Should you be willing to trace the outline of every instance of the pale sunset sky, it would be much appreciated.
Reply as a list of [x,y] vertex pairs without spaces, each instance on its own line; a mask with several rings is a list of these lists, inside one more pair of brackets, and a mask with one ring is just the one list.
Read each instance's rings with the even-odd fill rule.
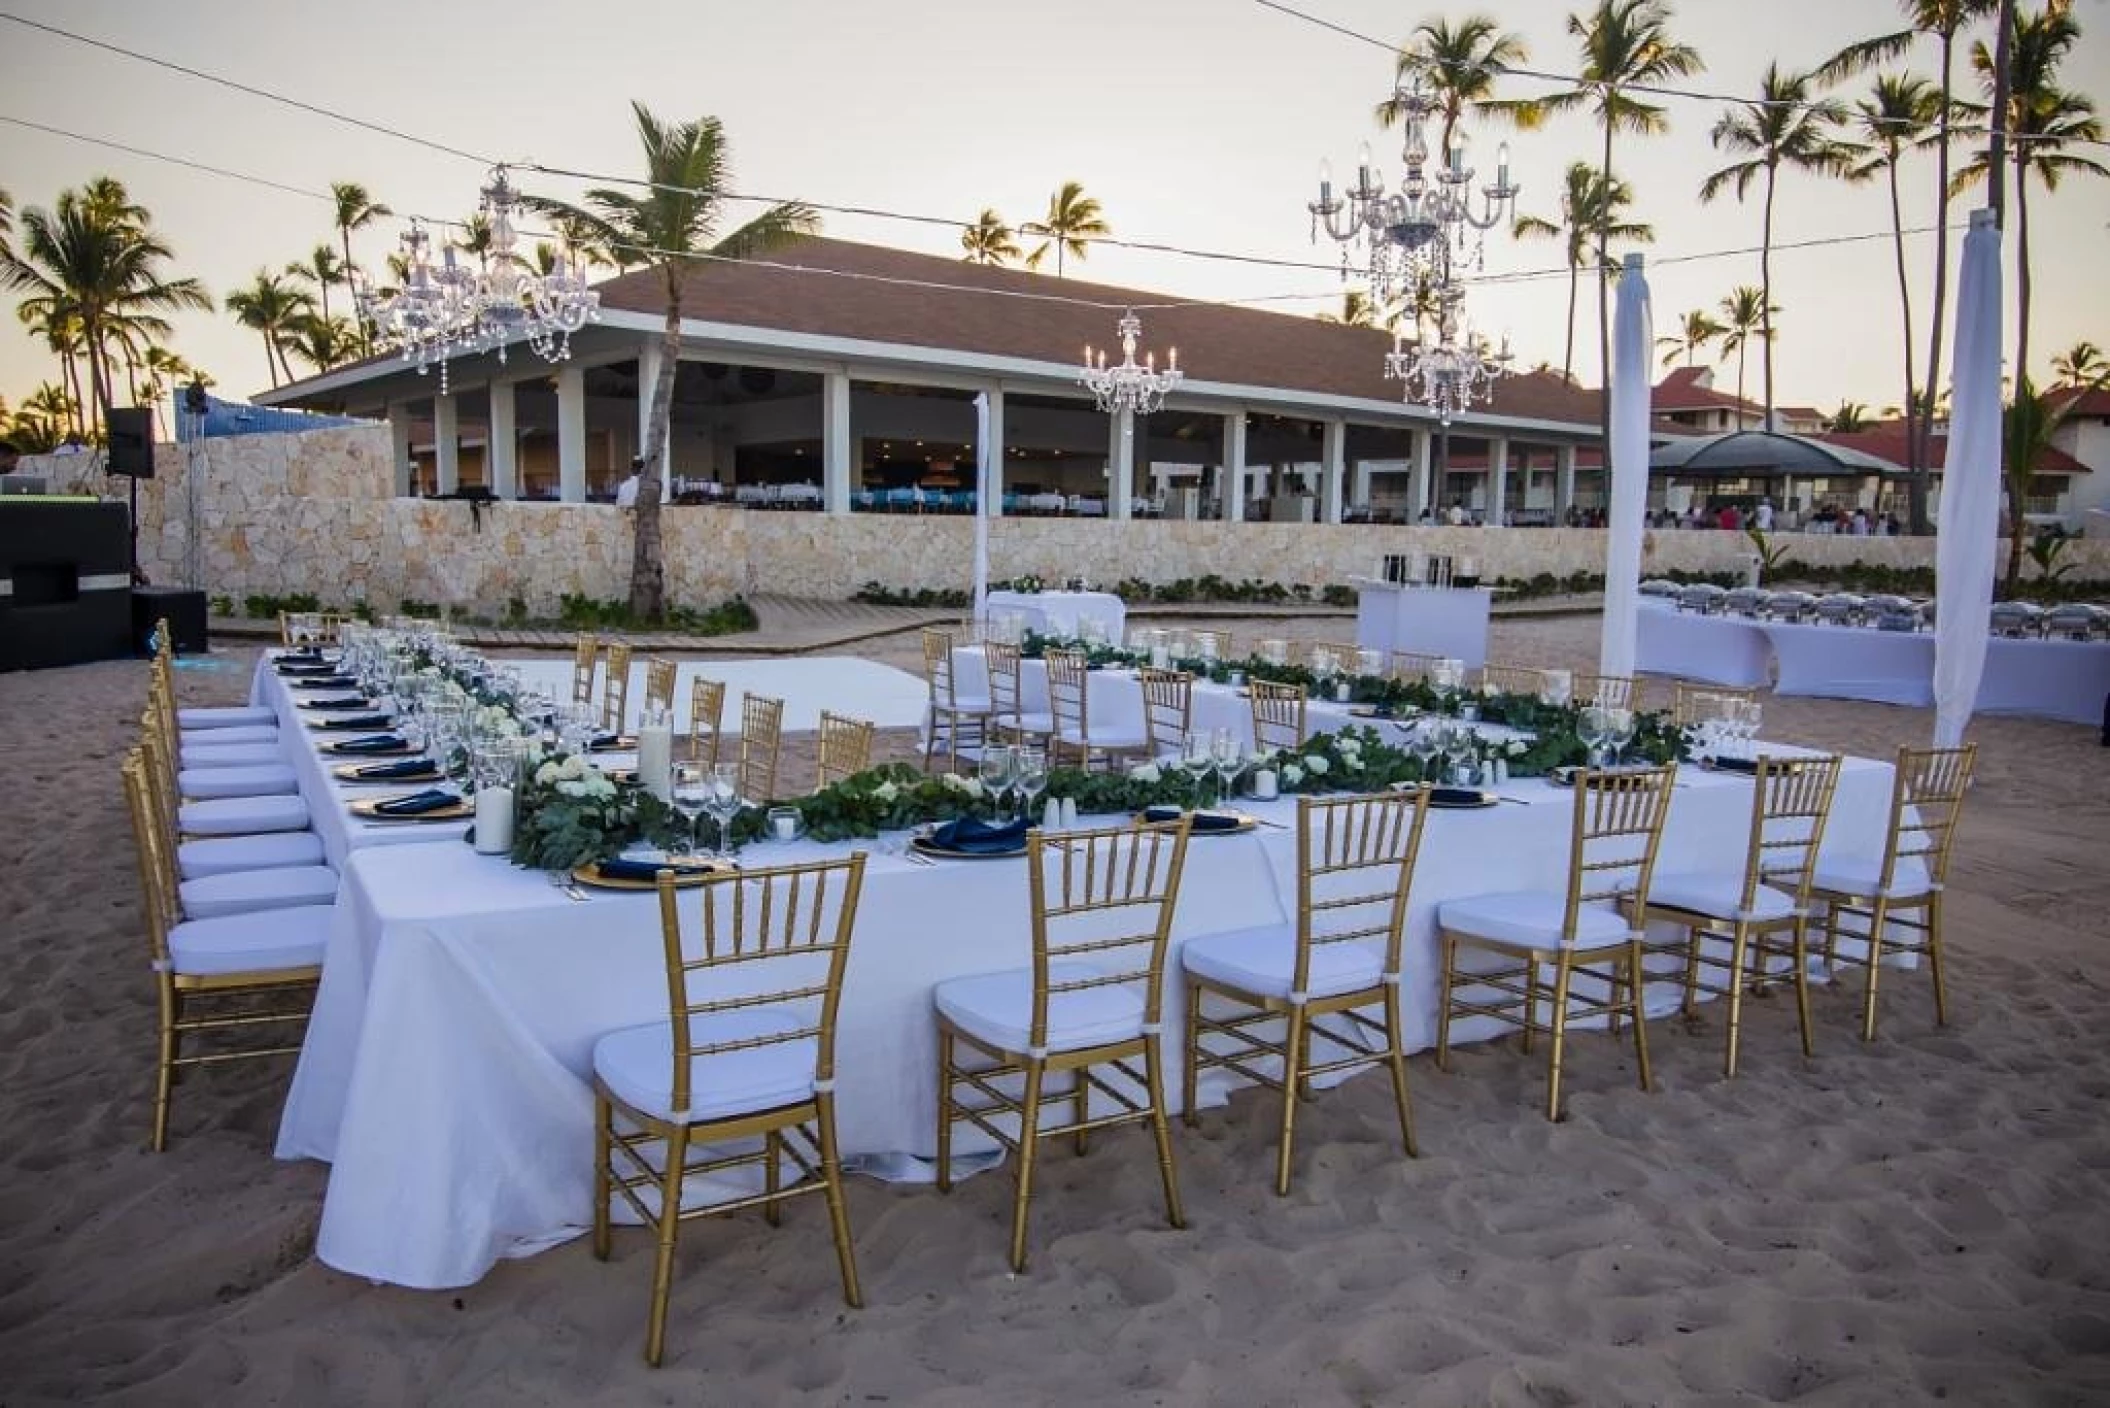
[[[726,124],[737,191],[971,221],[985,204],[1015,223],[1036,217],[1062,180],[1081,180],[1121,237],[1294,261],[1337,261],[1333,242],[1310,243],[1307,209],[1322,157],[1348,172],[1364,139],[1396,180],[1398,143],[1370,118],[1393,78],[1386,52],[1245,0],[1073,0],[1046,6],[990,0],[769,0],[643,0],[605,9],[542,0],[332,3],[291,0],[0,0],[0,10],[486,156],[624,177],[641,169],[628,102],[637,98],[668,119],[714,114]],[[484,165],[1,20],[0,183],[25,208],[102,173],[122,179],[176,252],[175,269],[219,296],[330,241],[329,183],[358,180],[399,213],[458,218],[473,209]],[[1849,397],[1879,410],[1900,400],[1899,322],[1886,191],[1787,173],[1779,187],[1778,242],[1879,234],[1860,243],[1775,252],[1778,401],[1830,408]],[[1667,99],[1673,128],[1663,137],[1620,136],[1614,162],[1658,236],[1648,249],[1657,331],[1759,276],[1755,248],[1759,233],[1758,201],[1697,201],[1703,176],[1731,159],[1708,143],[1723,103]],[[1903,26],[1892,0],[1681,0],[1673,27],[1707,62],[1686,87],[1753,94],[1767,60],[1806,68],[1850,40]],[[2110,180],[2083,177],[2032,195],[2035,372],[2078,338],[2110,346]],[[1075,274],[1197,299],[1296,298],[1264,305],[1289,312],[1338,309],[1343,285],[1335,274],[1099,247]],[[1523,364],[1560,362],[1567,285],[1558,241],[1515,241],[1504,231],[1487,240],[1486,273],[1551,275],[1476,288],[1467,307],[1476,327],[1512,337]],[[1527,39],[1532,67],[1572,74],[1579,62],[1563,21],[1582,0],[1493,0],[1447,6],[1379,0],[1297,0],[1297,7],[1396,44],[1422,19],[1485,12]],[[1597,156],[1597,130],[1580,114],[1523,135],[1471,123],[1473,160],[1486,172],[1506,135],[1523,212],[1553,216],[1565,165]],[[222,313],[181,315],[174,346],[237,398],[268,386],[261,341]],[[2110,102],[2110,0],[2076,0],[2084,35],[2062,73],[2067,87]],[[828,213],[826,234],[957,256],[957,228]],[[14,404],[57,365],[11,316],[0,319],[0,394]],[[308,196],[31,129],[27,121],[281,183]],[[1905,168],[1907,226],[1933,223],[1932,154]],[[1923,363],[1932,235],[1908,238]],[[359,262],[377,268],[403,226],[396,219],[354,238]],[[1585,292],[1575,366],[1595,384],[1594,306]],[[573,199],[586,183],[522,173],[523,189]],[[1206,378],[1209,348],[1188,346],[1182,364]],[[1924,40],[1908,63],[1931,76],[1937,52]],[[1550,85],[1515,79],[1504,95],[1530,97]],[[1955,203],[1955,240],[1980,194]],[[1958,90],[1975,94],[1976,76],[1960,56]],[[1734,359],[1720,366],[1717,385],[1734,385]],[[1746,392],[1758,396],[1755,348]]]

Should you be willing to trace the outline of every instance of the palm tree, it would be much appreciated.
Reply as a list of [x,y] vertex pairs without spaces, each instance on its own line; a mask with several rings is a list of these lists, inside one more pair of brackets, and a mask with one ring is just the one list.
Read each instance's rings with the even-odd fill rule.
[[2052,358],[2052,369],[2064,386],[2078,386],[2087,382],[2099,380],[2110,374],[2110,359],[2098,345],[2082,339]]
[[[2004,412],[2004,487],[2007,500],[2009,549],[2004,579],[2004,593],[2011,596],[2019,580],[2024,549],[2028,498],[2041,460],[2064,423],[2082,403],[2082,397],[2057,391],[2038,392],[2026,372],[2019,376],[2015,396]],[[2110,375],[2101,374],[2079,389],[2085,392],[2101,388]]]
[[[86,347],[78,316],[62,297],[33,295],[20,299],[16,309],[18,318],[32,336],[42,340],[48,350],[60,360],[60,387],[70,399],[73,416],[78,416],[82,398],[80,393],[83,380],[80,364]],[[84,425],[75,422],[72,428],[78,431],[86,430]]]
[[1633,199],[1632,189],[1622,180],[1606,182],[1601,172],[1584,161],[1572,163],[1565,172],[1558,223],[1535,216],[1521,216],[1513,223],[1514,236],[1564,238],[1566,260],[1570,275],[1562,377],[1573,384],[1573,347],[1580,269],[1596,261],[1601,285],[1618,269],[1615,261],[1598,253],[1614,241],[1653,242],[1653,226],[1622,218]]
[[[1350,327],[1370,329],[1377,327],[1376,305],[1365,291],[1352,289],[1344,292],[1339,314],[1323,312],[1316,315],[1318,321]],[[1395,324],[1400,316],[1396,311],[1390,322]]]
[[[1454,25],[1439,17],[1418,26],[1397,54],[1396,72],[1399,79],[1420,78],[1434,94],[1441,117],[1438,156],[1451,150],[1456,127],[1468,110],[1527,129],[1538,126],[1542,110],[1529,100],[1494,98],[1495,84],[1508,68],[1526,62],[1529,53],[1522,36],[1502,30],[1494,18],[1475,14]],[[1374,113],[1380,127],[1391,128],[1405,115],[1395,95],[1378,104]]]
[[[1772,282],[1770,261],[1777,177],[1782,167],[1834,175],[1843,173],[1850,164],[1832,129],[1848,115],[1842,103],[1811,97],[1816,80],[1809,74],[1782,72],[1776,63],[1769,63],[1762,77],[1759,98],[1731,109],[1720,118],[1709,135],[1715,148],[1747,156],[1716,171],[1704,179],[1698,195],[1705,204],[1732,187],[1741,202],[1755,181],[1764,179],[1760,260],[1762,312],[1770,320]],[[1773,429],[1774,396],[1773,333],[1769,320],[1762,329],[1763,352],[1764,426]]]
[[1842,400],[1839,406],[1827,420],[1828,429],[1835,433],[1851,433],[1865,430],[1870,422],[1866,404],[1851,400]]
[[[635,101],[632,105],[645,158],[645,183],[638,191],[602,187],[586,190],[583,207],[543,198],[527,197],[528,207],[576,224],[622,268],[657,262],[663,285],[665,308],[658,372],[653,389],[643,458],[649,467],[662,465],[668,443],[686,283],[704,255],[737,259],[757,255],[818,231],[819,219],[809,206],[796,202],[775,205],[724,237],[716,238],[730,176],[730,154],[721,123],[714,116],[669,124]],[[630,606],[640,619],[658,619],[665,614],[665,586],[660,524],[661,488],[659,473],[643,474],[637,499]]]
[[1738,366],[1736,395],[1738,400],[1737,429],[1745,429],[1743,410],[1747,347],[1752,340],[1768,341],[1773,336],[1771,319],[1780,309],[1768,306],[1765,291],[1751,286],[1739,286],[1721,301],[1720,308],[1726,328],[1720,340],[1723,355],[1736,353]]
[[282,358],[288,351],[310,364],[320,373],[355,358],[359,349],[359,333],[347,319],[311,314],[294,319],[281,342],[280,349]]
[[1043,240],[1025,260],[1026,268],[1037,270],[1051,248],[1056,253],[1058,278],[1063,276],[1065,253],[1074,254],[1081,259],[1088,257],[1089,240],[1112,235],[1111,226],[1104,220],[1098,199],[1085,195],[1080,182],[1067,181],[1051,196],[1046,216],[1040,221],[1028,222],[1020,227],[1020,232]]
[[[367,227],[394,214],[391,208],[373,200],[366,187],[354,182],[332,182],[331,189],[334,206],[333,224],[340,236],[344,276],[348,280],[356,264],[352,255],[350,240],[353,232]],[[362,351],[371,354],[371,330],[361,322]]]
[[326,244],[318,244],[306,259],[289,262],[285,270],[287,275],[313,285],[319,294],[321,314],[326,320],[331,317],[330,290],[334,285],[344,282],[347,275],[347,268],[336,251]]
[[[1577,87],[1537,100],[1548,113],[1588,108],[1603,131],[1602,156],[1599,172],[1608,189],[1614,189],[1613,149],[1615,132],[1623,130],[1640,135],[1660,134],[1669,127],[1665,108],[1640,100],[1626,90],[1635,85],[1653,85],[1696,72],[1704,66],[1697,49],[1675,40],[1669,32],[1670,6],[1662,0],[1598,0],[1592,12],[1567,16],[1567,30],[1578,42],[1582,62]],[[1600,431],[1608,443],[1609,402],[1610,314],[1607,282],[1601,277],[1598,292],[1600,360]],[[1600,268],[1610,262],[1610,229],[1601,227],[1597,243]]]
[[[1936,249],[1927,384],[1940,385],[1948,276],[1948,221],[1950,174],[1950,141],[1954,114],[1953,65],[1957,37],[1973,20],[1995,12],[2002,0],[1898,0],[1909,27],[1852,43],[1817,68],[1821,80],[1832,82],[1903,55],[1921,35],[1936,38],[1939,50],[1939,102],[1934,143],[1937,154],[1937,192]],[[1931,475],[1926,464],[1919,465],[1908,481],[1909,524],[1915,534],[1925,534],[1930,527],[1927,508]],[[1930,443],[1933,421],[1931,407],[1922,418],[1916,438],[1922,447]]]
[[239,324],[260,334],[267,348],[267,362],[273,387],[280,385],[282,368],[285,381],[294,379],[284,346],[301,318],[313,315],[315,303],[305,290],[293,286],[284,276],[260,269],[249,287],[228,292],[223,303],[226,311],[234,316]]
[[[2032,173],[2052,192],[2066,175],[2110,175],[2110,169],[2095,160],[2067,152],[2067,145],[2101,142],[2104,131],[2091,98],[2057,86],[2058,68],[2080,35],[2079,25],[2060,0],[2052,0],[2046,9],[2035,14],[2016,14],[2010,41],[2008,110],[2004,121],[2012,139],[2010,158],[2015,174],[2017,297],[2017,345],[2013,365],[2018,375],[2027,375],[2033,295],[2028,192]],[[1952,183],[1952,195],[1987,178],[1989,154],[1983,152],[1957,173]],[[1973,46],[1972,60],[1989,95],[1995,91],[1995,55],[1982,40]],[[1974,112],[1987,113],[1986,105],[1969,105]]]
[[39,385],[19,406],[9,424],[8,436],[23,453],[44,453],[56,448],[77,425],[79,417],[78,406],[61,386],[46,381]]
[[28,293],[25,303],[77,321],[88,374],[90,414],[100,423],[112,406],[111,351],[128,328],[144,329],[160,323],[159,314],[190,308],[209,309],[212,302],[196,279],[167,277],[163,269],[174,253],[147,225],[144,210],[128,203],[119,184],[104,178],[79,193],[63,190],[51,210],[31,207],[20,214],[20,244],[0,252],[0,286]]
[[964,262],[1000,266],[1019,258],[1021,252],[1015,238],[1015,233],[994,208],[985,207],[975,224],[964,227],[960,239]]
[[1668,367],[1682,359],[1688,368],[1693,365],[1697,355],[1723,336],[1729,330],[1704,309],[1695,309],[1683,314],[1678,334],[1657,338],[1656,345],[1667,349],[1661,364]]

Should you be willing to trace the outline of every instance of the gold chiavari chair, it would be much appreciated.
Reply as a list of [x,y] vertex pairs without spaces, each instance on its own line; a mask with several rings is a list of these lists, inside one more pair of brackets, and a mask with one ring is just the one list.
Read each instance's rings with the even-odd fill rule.
[[1592,705],[1609,709],[1633,709],[1637,691],[1635,679],[1631,676],[1611,675],[1590,672],[1577,672],[1572,675],[1571,698],[1577,705]]
[[1031,745],[1045,746],[1054,728],[1052,713],[1023,710],[1022,671],[1020,649],[1014,642],[985,641],[984,647],[991,701],[989,727],[999,739]]
[[[267,706],[234,705],[175,707],[177,726],[182,732],[198,734],[241,728],[275,731],[277,720],[276,712]],[[175,706],[173,669],[174,655],[173,630],[166,616],[156,619],[153,635],[154,650],[150,660],[150,687],[157,681],[166,689],[171,705]]]
[[[1543,693],[1545,686],[1544,671],[1534,668],[1492,663],[1481,666],[1479,687],[1483,693],[1515,694],[1536,697]],[[1578,680],[1573,697],[1579,699],[1584,697]]]
[[600,724],[605,733],[621,734],[625,729],[630,671],[634,648],[626,643],[610,643],[606,649]]
[[[649,1365],[660,1364],[680,1221],[760,1206],[773,1226],[785,1200],[819,1192],[827,1203],[846,1302],[862,1305],[844,1200],[835,1125],[835,1034],[843,975],[860,896],[866,856],[859,852],[840,860],[712,875],[697,888],[695,929],[684,934],[681,898],[670,872],[662,871],[659,889],[669,1020],[607,1033],[594,1045],[595,1137],[593,1252],[599,1260],[609,1256],[611,1199],[618,1194],[658,1236],[644,1355]],[[689,1177],[760,1166],[764,1191],[684,1208],[684,1186]],[[797,1177],[783,1183],[787,1163]]]
[[[172,663],[159,654],[150,659],[148,670],[148,707],[186,764],[193,766],[259,765],[283,762],[282,739],[275,712],[267,708],[191,709],[177,707]],[[203,713],[209,721],[199,726],[189,722]]]
[[1304,743],[1306,728],[1306,689],[1300,684],[1253,679],[1248,684],[1256,752],[1264,754],[1283,749],[1295,750]]
[[[1607,1016],[1616,1034],[1620,1017],[1631,1017],[1641,1089],[1652,1088],[1642,998],[1644,953],[1641,921],[1676,771],[1674,766],[1620,773],[1581,773],[1576,776],[1568,880],[1563,892],[1519,891],[1444,901],[1438,908],[1437,927],[1444,957],[1437,1064],[1448,1071],[1452,1023],[1459,1016],[1481,1016],[1521,1029],[1527,1051],[1536,1032],[1550,1034],[1548,1120],[1558,1120],[1567,1030],[1571,1017]],[[1460,965],[1462,952],[1491,956],[1498,966],[1468,971]],[[1550,1021],[1540,1022],[1538,1007],[1550,998]],[[1573,983],[1581,977],[1594,993],[1576,994]],[[1539,974],[1546,966],[1553,970],[1549,993]]]
[[595,677],[600,644],[597,636],[589,632],[580,632],[575,639],[572,701],[575,706],[590,705],[593,701]]
[[[295,613],[281,610],[278,614],[282,647],[320,646],[336,642],[339,629],[348,617],[343,613],[319,612]],[[160,623],[161,641],[168,642],[167,623],[164,618]]]
[[1233,659],[1234,633],[1228,630],[1212,629],[1197,629],[1192,632],[1194,653],[1198,658],[1226,661]]
[[[319,842],[305,861],[251,866],[223,863],[197,874],[184,870],[185,851],[194,851],[202,844],[230,853],[239,842],[266,838],[242,837],[204,843],[178,843],[176,798],[169,792],[155,745],[144,739],[127,754],[126,766],[138,769],[161,844],[159,863],[172,869],[167,879],[177,900],[177,916],[183,919],[212,919],[259,910],[334,903],[338,890],[338,875],[324,862]],[[232,861],[232,855],[222,854],[222,861]]]
[[698,677],[692,681],[690,729],[691,760],[714,765],[719,757],[725,687],[722,681]]
[[1345,673],[1352,673],[1356,671],[1361,648],[1357,644],[1335,641],[1314,641],[1304,647],[1303,660],[1306,665],[1310,665],[1319,651],[1331,654],[1338,670]]
[[[158,675],[150,683],[147,707],[142,717],[142,727],[155,736],[168,763],[168,775],[173,795],[193,800],[296,795],[299,789],[298,776],[290,764],[285,762],[278,743],[188,745],[175,723],[175,711],[168,687]],[[239,731],[215,730],[209,736]]]
[[992,705],[988,695],[970,695],[957,689],[954,637],[947,631],[926,627],[921,635],[929,700],[924,765],[928,772],[937,753],[942,734],[949,770],[957,770],[963,741],[978,751],[987,741]]
[[1875,1039],[1878,980],[1884,956],[1923,953],[1929,961],[1937,1026],[1947,1024],[1942,942],[1942,897],[1961,809],[1975,770],[1975,743],[1958,748],[1899,749],[1884,851],[1879,861],[1862,858],[1819,859],[1810,893],[1821,918],[1826,964],[1835,971],[1841,963],[1866,967],[1861,1039]]
[[[1761,757],[1756,765],[1749,837],[1743,869],[1680,871],[1655,876],[1647,899],[1646,918],[1674,923],[1683,932],[1668,944],[1644,940],[1645,952],[1673,954],[1682,973],[1684,1013],[1691,1016],[1700,992],[1727,1000],[1724,1077],[1736,1076],[1743,997],[1747,989],[1784,976],[1793,983],[1804,1056],[1813,1055],[1807,972],[1808,914],[1815,859],[1820,848],[1842,765],[1840,756],[1803,759]],[[1774,959],[1785,960],[1785,974],[1771,966]]]
[[1149,742],[1143,730],[1091,724],[1088,661],[1083,651],[1048,650],[1044,655],[1053,728],[1049,743],[1051,767],[1067,756],[1075,756],[1079,766],[1089,770],[1095,757],[1111,765],[1120,758],[1145,754]]
[[1392,677],[1403,682],[1414,683],[1426,682],[1434,669],[1445,657],[1427,653],[1395,651],[1391,653],[1389,665]]
[[[1032,913],[1032,967],[945,980],[933,988],[938,1030],[939,1102],[936,1159],[939,1188],[949,1192],[953,1126],[972,1123],[1014,1154],[1016,1175],[1010,1256],[1014,1272],[1025,1268],[1028,1214],[1040,1140],[1069,1134],[1082,1154],[1090,1130],[1143,1121],[1152,1127],[1170,1225],[1184,1226],[1167,1118],[1159,1028],[1165,955],[1187,846],[1189,821],[1028,836],[1027,857]],[[1068,1102],[1068,1123],[1047,1126],[1042,1112],[1057,1102]],[[963,1064],[962,1047],[978,1064]]]
[[875,725],[871,722],[824,710],[820,713],[817,749],[817,790],[869,769],[871,762]]
[[781,744],[781,725],[784,702],[779,698],[749,694],[743,698],[739,761],[741,796],[753,803],[766,802],[774,797]]
[[649,710],[655,707],[666,710],[669,715],[673,714],[678,671],[677,662],[661,659],[651,659],[646,662],[644,686],[644,709]]
[[[1180,956],[1188,986],[1184,1106],[1188,1124],[1198,1124],[1197,1083],[1201,1071],[1225,1067],[1282,1093],[1275,1188],[1279,1196],[1290,1189],[1295,1114],[1314,1076],[1383,1064],[1390,1074],[1404,1152],[1416,1156],[1406,1073],[1399,985],[1403,928],[1430,792],[1416,791],[1323,800],[1298,799],[1298,911],[1293,923],[1201,937],[1184,944]],[[1315,1037],[1339,1054],[1314,1061]],[[1266,1056],[1281,1064],[1265,1070],[1251,1063]],[[1210,1012],[1210,998],[1232,1010]]]
[[1757,690],[1677,679],[1674,683],[1671,714],[1673,724],[1678,727],[1689,727],[1718,716],[1724,704],[1729,702],[1748,703],[1757,699]]
[[[179,862],[187,861],[193,841],[211,838],[254,838],[273,833],[310,834],[311,813],[305,801],[296,793],[275,793],[222,797],[189,801],[182,800],[172,751],[150,708],[142,720],[142,741],[150,766],[155,770],[171,812],[178,843]],[[272,842],[266,849],[277,852],[307,849],[304,842]],[[218,851],[230,851],[239,848],[221,847]]]
[[1143,668],[1137,671],[1143,700],[1146,752],[1153,759],[1180,751],[1191,728],[1193,676],[1185,671],[1167,669]]
[[185,1053],[186,1038],[258,1028],[304,1025],[320,974],[333,909],[324,903],[196,919],[182,917],[169,838],[158,821],[143,760],[136,755],[124,764],[123,775],[135,840],[149,946],[158,999],[156,1086],[150,1147],[157,1153],[166,1147],[172,1087],[179,1068],[298,1053],[297,1039],[280,1045]]

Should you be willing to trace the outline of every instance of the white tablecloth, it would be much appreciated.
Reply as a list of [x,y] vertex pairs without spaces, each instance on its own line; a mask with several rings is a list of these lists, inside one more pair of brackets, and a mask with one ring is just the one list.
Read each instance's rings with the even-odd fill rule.
[[1078,634],[1080,621],[1087,619],[1097,622],[1110,642],[1122,642],[1125,634],[1125,605],[1117,595],[1103,592],[1046,591],[1034,593],[998,590],[987,593],[987,610],[991,615],[1015,612],[1024,618],[1027,627],[1041,634],[1072,638]]
[[1922,632],[1888,632],[1862,627],[1765,621],[1761,626],[1773,650],[1778,672],[1775,690],[1780,695],[1839,698],[1931,708],[1934,635]]
[[1676,677],[1729,686],[1764,688],[1772,678],[1772,647],[1761,624],[1744,618],[1699,615],[1677,610],[1674,605],[1653,603],[1645,597],[1637,613],[1636,673]]
[[[603,1032],[667,1016],[657,901],[649,894],[605,894],[578,905],[535,875],[453,845],[358,850],[347,865],[320,991],[281,1126],[279,1156],[334,1160],[316,1244],[322,1260],[348,1273],[416,1287],[442,1288],[474,1283],[501,1257],[525,1255],[583,1231],[591,1212],[591,1045]],[[955,975],[1024,965],[1030,957],[1025,867],[1013,859],[926,866],[873,856],[844,988],[837,1062],[841,1143],[848,1157],[931,1153],[935,1118],[933,983]],[[1528,804],[1433,816],[1415,878],[1403,967],[1407,1045],[1420,1050],[1434,1043],[1439,965],[1432,918],[1439,900],[1486,890],[1562,884],[1572,813],[1570,794],[1533,781],[1505,789]],[[1294,832],[1267,829],[1194,841],[1175,919],[1175,941],[1287,918],[1294,909]],[[1693,772],[1677,792],[1660,862],[1666,870],[1741,859],[1750,801],[1748,780]],[[1839,788],[1827,854],[1879,855],[1891,780],[1887,764],[1851,761]],[[1184,998],[1176,952],[1168,961],[1166,1051],[1176,1071]],[[749,864],[809,858],[832,849],[802,843],[749,848]],[[1261,815],[1289,822],[1293,802],[1254,805]],[[1651,1009],[1675,1005],[1674,987],[1651,993]],[[1201,1101],[1214,1104],[1227,1086],[1209,1083]],[[1460,1040],[1488,1034],[1469,1022]]]
[[1486,588],[1408,587],[1366,580],[1358,582],[1357,644],[1364,649],[1411,652],[1460,659],[1469,670],[1486,663],[1492,591]]

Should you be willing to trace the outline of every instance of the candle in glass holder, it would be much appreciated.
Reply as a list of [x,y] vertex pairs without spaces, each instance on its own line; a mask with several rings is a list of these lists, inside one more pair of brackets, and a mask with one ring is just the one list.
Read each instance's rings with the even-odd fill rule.
[[474,848],[479,854],[500,855],[510,853],[513,841],[515,800],[513,789],[502,784],[479,788],[475,796]]
[[638,771],[641,784],[654,796],[663,801],[668,800],[671,794],[672,732],[670,714],[663,708],[655,707],[646,711],[638,733]]

